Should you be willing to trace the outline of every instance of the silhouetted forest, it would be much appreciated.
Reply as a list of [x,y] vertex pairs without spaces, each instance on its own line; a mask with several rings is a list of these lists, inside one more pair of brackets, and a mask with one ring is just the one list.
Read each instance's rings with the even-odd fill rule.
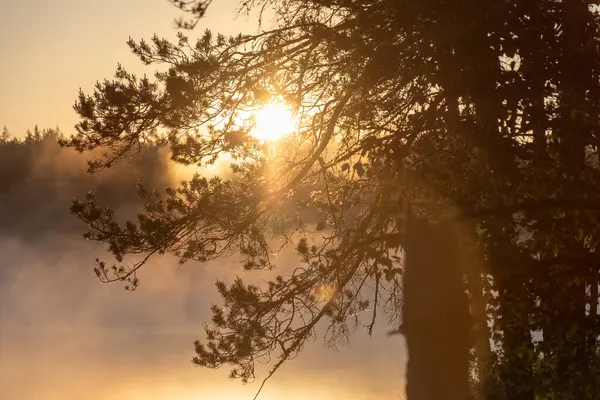
[[86,173],[86,158],[69,149],[61,148],[57,141],[64,136],[58,129],[39,129],[37,126],[24,135],[14,136],[5,128],[0,139],[0,218],[0,237],[17,237],[30,241],[53,232],[58,235],[80,232],[84,226],[75,219],[68,217],[68,204],[74,197],[93,190],[105,201],[115,205],[123,215],[133,215],[140,204],[135,188],[137,181],[147,182],[150,187],[163,188],[174,180],[170,174],[166,149],[157,147],[149,149],[141,163],[136,165],[126,165],[120,166],[109,173],[93,175]]

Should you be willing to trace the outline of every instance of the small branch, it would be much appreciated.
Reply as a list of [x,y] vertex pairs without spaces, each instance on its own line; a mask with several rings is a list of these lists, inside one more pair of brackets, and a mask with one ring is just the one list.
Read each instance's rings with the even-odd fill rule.
[[369,326],[369,336],[373,336],[372,335],[373,328],[376,320],[377,315],[377,311],[379,292],[379,288],[381,275],[377,271],[376,275],[375,286],[375,297],[373,307],[373,311],[372,318],[371,322]]
[[343,109],[353,94],[352,88],[350,88],[334,109],[323,138],[319,146],[298,174],[286,185],[278,193],[284,193],[288,191],[299,183],[310,170],[326,148],[334,134],[337,122],[341,116]]

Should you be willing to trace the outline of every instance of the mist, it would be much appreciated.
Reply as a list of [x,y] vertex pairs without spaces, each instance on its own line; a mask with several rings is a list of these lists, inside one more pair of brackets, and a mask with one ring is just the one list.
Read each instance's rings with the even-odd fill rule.
[[[171,165],[167,149],[151,148],[137,164],[122,164],[93,175],[85,172],[88,155],[59,147],[53,134],[42,138],[21,142],[0,143],[0,328],[0,398],[9,400],[102,399],[251,399],[268,369],[259,366],[258,382],[246,385],[227,379],[227,370],[205,370],[192,366],[193,340],[203,337],[202,323],[210,319],[209,304],[220,301],[213,286],[217,278],[229,282],[237,275],[246,276],[236,256],[208,264],[190,263],[180,266],[175,259],[167,256],[154,259],[140,274],[141,284],[135,292],[127,292],[120,283],[102,284],[93,273],[92,264],[96,257],[108,259],[110,255],[104,246],[83,239],[84,224],[68,212],[71,199],[94,190],[101,204],[109,205],[124,215],[133,215],[139,205],[134,186],[139,179],[146,187],[160,190],[181,180],[182,170]],[[398,337],[386,337],[384,325],[371,337],[362,332],[352,337],[350,346],[335,350],[325,349],[319,339],[307,347],[298,358],[287,363],[266,385],[260,399],[348,398],[355,399],[401,399],[404,357]],[[294,263],[294,255],[288,251],[277,260],[282,266]]]

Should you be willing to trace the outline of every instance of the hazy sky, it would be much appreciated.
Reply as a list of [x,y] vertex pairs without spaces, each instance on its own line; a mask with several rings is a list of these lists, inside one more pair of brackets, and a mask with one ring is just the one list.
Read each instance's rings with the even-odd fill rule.
[[[37,124],[42,128],[59,126],[63,132],[70,133],[77,120],[72,108],[80,87],[89,92],[97,80],[112,77],[119,61],[132,72],[153,72],[144,68],[130,52],[126,42],[130,36],[136,39],[149,38],[155,33],[165,37],[175,37],[174,19],[181,15],[177,9],[164,0],[0,0],[0,130],[5,124],[16,136]],[[243,17],[236,19],[234,11],[237,2],[233,0],[220,0],[215,2],[198,28],[200,34],[203,29],[218,30],[225,33],[237,33],[241,30],[250,30],[254,25]]]
[[[123,166],[92,177],[84,173],[85,157],[49,142],[39,146],[27,157],[0,158],[0,353],[0,399],[5,400],[142,400],[251,399],[258,386],[227,380],[227,369],[212,371],[194,368],[190,362],[193,355],[192,340],[202,337],[201,322],[209,318],[209,304],[216,300],[214,282],[217,277],[230,282],[240,268],[234,259],[208,265],[190,264],[180,269],[172,259],[162,258],[149,265],[137,292],[127,294],[120,285],[101,285],[92,273],[91,260],[105,253],[105,248],[80,240],[83,227],[67,212],[70,199],[92,189],[122,210],[132,206],[134,182],[139,178],[159,188],[173,181],[173,169],[160,157],[144,167]],[[180,14],[164,0],[0,0],[0,123],[17,136],[37,124],[42,128],[58,126],[68,135],[76,121],[72,106],[80,87],[89,92],[96,80],[111,77],[119,61],[131,71],[144,71],[125,45],[127,37],[148,38],[155,33],[173,38],[173,20]],[[363,332],[352,339],[351,345],[338,351],[324,350],[320,341],[308,346],[301,356],[284,366],[269,382],[261,399],[400,399],[403,389],[404,349],[400,337],[387,337],[383,325],[371,339]],[[233,0],[217,0],[198,29],[211,28],[228,34],[250,29],[251,23],[233,19]],[[284,253],[280,262],[285,265],[295,261]]]

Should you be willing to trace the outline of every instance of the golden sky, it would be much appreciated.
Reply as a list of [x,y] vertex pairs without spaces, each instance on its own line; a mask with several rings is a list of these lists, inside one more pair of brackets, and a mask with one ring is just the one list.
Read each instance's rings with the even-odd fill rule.
[[[153,71],[144,68],[130,52],[126,42],[131,35],[134,39],[149,38],[155,33],[165,37],[175,37],[174,20],[181,14],[165,0],[0,0],[0,128],[5,125],[16,135],[37,124],[42,128],[60,127],[63,132],[68,134],[77,120],[72,107],[80,87],[89,93],[98,79],[111,78],[119,61],[132,72],[142,73]],[[198,29],[209,29],[231,34],[250,29],[254,25],[243,17],[235,19],[235,0],[221,0],[215,2]]]
[[[163,258],[150,265],[136,293],[126,293],[120,285],[101,285],[92,274],[91,261],[106,249],[79,240],[82,227],[66,229],[72,219],[67,210],[71,196],[87,192],[90,184],[114,175],[82,178],[86,158],[50,144],[38,154],[26,180],[0,196],[0,214],[11,217],[13,222],[0,227],[0,400],[198,400],[250,400],[258,387],[228,380],[226,368],[217,372],[192,367],[192,341],[202,336],[201,322],[208,318],[209,303],[217,300],[213,283],[217,277],[227,281],[239,273],[239,265],[230,259],[204,266],[190,265],[180,269],[172,259]],[[129,36],[138,39],[151,37],[154,33],[174,38],[173,20],[180,14],[164,0],[0,0],[0,129],[4,124],[17,137],[36,124],[43,128],[58,126],[69,135],[77,119],[72,107],[80,87],[89,92],[97,80],[111,77],[119,61],[132,72],[152,72],[142,68],[125,43]],[[387,337],[383,325],[371,339],[364,332],[352,338],[350,346],[336,351],[324,349],[321,340],[307,347],[301,356],[285,365],[267,384],[261,400],[350,399],[400,400],[403,389],[404,353],[400,337]],[[197,29],[211,28],[228,34],[251,29],[252,24],[242,19],[234,20],[234,0],[216,0]],[[119,179],[137,179],[130,167]],[[122,186],[133,189],[130,182]]]

